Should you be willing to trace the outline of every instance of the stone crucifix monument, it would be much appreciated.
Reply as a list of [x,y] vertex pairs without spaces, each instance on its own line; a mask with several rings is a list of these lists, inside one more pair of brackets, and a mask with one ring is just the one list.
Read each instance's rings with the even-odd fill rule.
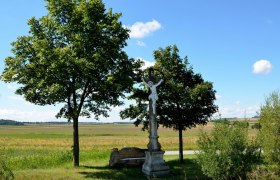
[[163,156],[165,152],[161,150],[161,146],[158,140],[159,137],[157,133],[156,109],[156,102],[158,99],[156,88],[163,82],[162,78],[159,82],[156,82],[156,78],[154,75],[154,69],[150,67],[147,82],[142,78],[142,80],[145,84],[145,85],[149,87],[151,93],[148,98],[149,98],[149,126],[150,124],[149,133],[149,138],[148,149],[145,153],[146,158],[142,168],[142,172],[146,175],[150,177],[158,177],[165,176],[169,175],[170,171],[169,167],[168,167],[163,159]]

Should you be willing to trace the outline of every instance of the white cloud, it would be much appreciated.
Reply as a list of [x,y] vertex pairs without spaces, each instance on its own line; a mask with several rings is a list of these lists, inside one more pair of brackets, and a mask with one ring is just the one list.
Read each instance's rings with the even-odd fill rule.
[[58,113],[55,111],[48,110],[43,111],[39,111],[31,110],[33,111],[14,109],[4,108],[0,108],[0,115],[2,119],[8,119],[22,121],[49,121],[55,119],[55,115]]
[[139,59],[144,62],[144,64],[141,68],[142,70],[152,66],[154,66],[155,62],[151,62],[146,60],[142,58],[136,58]]
[[258,112],[260,112],[260,106],[258,105],[253,105],[246,108],[246,114],[251,115],[251,113],[254,117],[257,113]]
[[253,66],[253,73],[258,74],[266,74],[270,73],[272,69],[272,65],[270,61],[266,60],[260,60],[256,62],[255,62]]
[[19,101],[25,101],[23,97],[21,96],[8,96],[8,99]]
[[0,109],[0,114],[1,116],[5,116],[10,115],[16,113],[16,110],[10,109]]
[[6,97],[8,98],[10,102],[15,103],[16,103],[18,107],[22,106],[27,107],[31,106],[34,107],[35,105],[35,107],[37,106],[32,103],[24,99],[24,97],[19,95],[13,95]]
[[135,23],[131,26],[127,26],[127,27],[130,31],[129,36],[130,34],[130,38],[142,38],[147,36],[151,33],[155,31],[160,29],[161,28],[161,24],[157,21],[155,20],[150,21],[145,23],[143,22],[137,22]]
[[[27,109],[21,109],[17,107],[1,107],[0,105],[0,119],[7,119],[26,122],[37,122],[56,121],[60,121],[67,122],[67,120],[63,118],[56,119],[55,115],[59,112],[61,105],[53,106],[37,106],[30,104],[31,105],[22,107]],[[123,120],[120,118],[119,114],[121,110],[125,109],[129,105],[127,105],[123,106],[111,107],[111,111],[108,112],[109,116],[110,117],[106,117],[100,116],[100,122],[114,122],[118,121],[125,122],[130,122],[130,120],[129,119]],[[79,122],[98,122],[94,119],[94,115],[92,114],[91,118],[81,117],[79,117]],[[132,101],[124,100],[128,102],[125,103],[131,104]],[[14,99],[17,100],[21,100],[19,99]]]
[[[256,115],[256,112],[259,112],[260,108],[261,107],[257,105],[245,106],[241,106],[240,104],[236,104],[232,106],[220,106],[219,108],[219,112],[223,118],[234,118],[232,117],[242,118],[246,117],[248,118],[252,117]],[[215,115],[214,116],[215,118]]]
[[145,47],[147,45],[143,42],[138,40],[136,43],[136,45],[143,47]]
[[218,94],[215,94],[215,96],[217,100],[222,98],[222,96]]
[[19,88],[19,85],[14,83],[11,83],[7,84],[6,88],[7,86],[7,89],[14,91]]

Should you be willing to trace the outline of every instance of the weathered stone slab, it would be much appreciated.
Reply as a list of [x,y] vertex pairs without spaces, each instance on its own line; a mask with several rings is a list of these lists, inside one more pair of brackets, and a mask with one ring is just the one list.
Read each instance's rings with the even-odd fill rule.
[[142,149],[134,147],[126,147],[119,150],[116,148],[112,149],[112,152],[110,158],[109,165],[112,167],[119,167],[138,166],[142,166],[145,160],[145,149]]

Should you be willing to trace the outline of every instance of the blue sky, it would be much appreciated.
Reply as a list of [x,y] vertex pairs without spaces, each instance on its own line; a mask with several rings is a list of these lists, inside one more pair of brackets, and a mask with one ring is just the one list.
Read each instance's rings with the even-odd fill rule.
[[[153,50],[175,44],[179,47],[181,57],[188,56],[190,64],[192,64],[195,72],[201,73],[205,80],[212,81],[217,92],[217,104],[222,117],[250,117],[255,115],[267,95],[273,91],[279,89],[280,65],[280,0],[236,0],[232,1],[216,0],[207,1],[203,0],[175,0],[171,1],[147,0],[136,1],[114,0],[103,0],[107,8],[113,8],[113,12],[122,12],[121,20],[124,26],[131,29],[128,45],[125,49],[128,55],[133,58],[142,58],[150,65],[153,61]],[[1,2],[0,13],[0,73],[4,68],[4,58],[11,55],[9,44],[21,35],[27,35],[28,31],[27,20],[33,16],[38,18],[46,14],[45,4],[43,0],[14,0]],[[0,81],[0,118],[13,119],[24,121],[46,121],[55,120],[54,115],[59,111],[59,106],[47,106],[43,107],[32,105],[13,93],[16,88],[16,84],[6,84]],[[112,110],[111,117],[106,119],[102,117],[102,121],[119,121],[118,111],[124,107],[119,107]]]

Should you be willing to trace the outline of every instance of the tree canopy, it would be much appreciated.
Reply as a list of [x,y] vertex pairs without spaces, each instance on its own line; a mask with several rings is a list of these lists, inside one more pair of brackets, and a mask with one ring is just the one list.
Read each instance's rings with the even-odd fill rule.
[[[159,77],[164,79],[164,83],[158,87],[158,94],[159,98],[157,102],[157,121],[165,127],[172,128],[179,131],[180,156],[181,162],[183,159],[182,151],[183,147],[182,135],[182,131],[200,124],[206,124],[213,113],[217,112],[217,107],[214,103],[215,97],[215,91],[211,82],[205,81],[200,74],[194,73],[192,66],[189,65],[187,57],[183,59],[180,58],[178,49],[175,44],[174,46],[169,46],[164,49],[160,48],[159,50],[154,51],[154,58],[156,61],[154,67]],[[144,128],[147,128],[148,124],[147,102],[148,92],[142,85],[134,89],[132,95],[128,98],[136,100],[136,105],[130,105],[130,107],[120,113],[123,118],[136,119],[135,124],[138,125],[144,122]]]
[[129,59],[126,53],[122,50],[126,45],[126,41],[129,37],[128,31],[119,20],[121,13],[112,13],[112,9],[106,10],[105,6],[101,0],[46,0],[47,6],[48,14],[38,19],[34,17],[29,20],[28,23],[30,30],[28,35],[18,37],[16,41],[12,43],[12,52],[14,55],[5,59],[5,68],[1,78],[6,82],[15,82],[21,85],[16,91],[17,94],[23,95],[26,100],[37,105],[58,104],[64,104],[57,115],[57,117],[63,117],[73,122],[74,133],[74,165],[79,166],[78,120],[80,116],[90,117],[92,114],[96,120],[100,115],[107,116],[111,106],[117,106],[122,104],[119,97],[124,97],[124,93],[129,92],[132,88],[133,83],[134,69],[139,67],[139,63],[133,59]]

